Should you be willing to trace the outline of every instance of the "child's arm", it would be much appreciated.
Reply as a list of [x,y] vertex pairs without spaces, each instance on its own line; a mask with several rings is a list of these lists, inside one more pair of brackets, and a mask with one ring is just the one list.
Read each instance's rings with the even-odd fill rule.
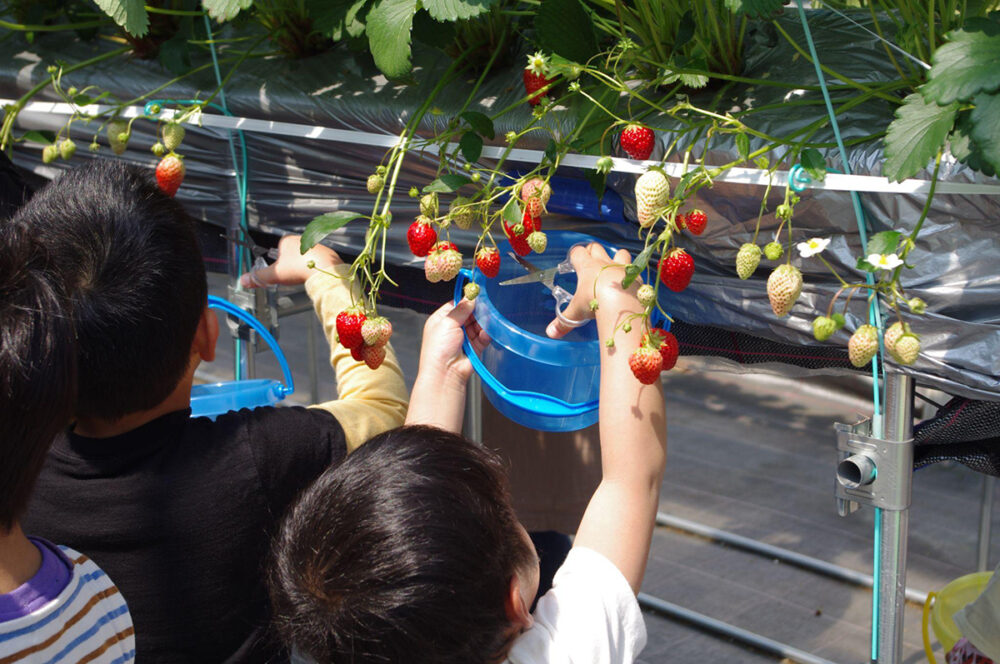
[[[636,593],[640,588],[648,557],[666,454],[665,406],[660,384],[644,385],[632,374],[627,360],[639,344],[645,329],[635,320],[629,333],[614,328],[631,313],[641,313],[643,309],[635,295],[638,283],[626,290],[620,288],[625,266],[630,260],[627,252],[621,251],[614,257],[619,266],[605,267],[614,264],[600,245],[593,244],[588,247],[575,249],[571,257],[578,274],[577,294],[565,313],[568,318],[577,320],[590,316],[589,303],[594,295],[594,281],[599,307],[595,314],[601,343],[601,373],[599,414],[603,478],[588,505],[573,544],[598,551],[618,567]],[[554,320],[548,335],[558,337],[567,332]],[[614,348],[608,348],[604,343],[613,336]]]
[[473,301],[464,298],[457,304],[447,303],[443,305],[429,317],[424,326],[418,372],[410,399],[410,404],[405,424],[423,424],[436,426],[455,433],[460,433],[463,421],[467,383],[472,371],[471,364],[462,351],[463,327],[468,329],[470,337],[477,347],[484,346],[487,340],[481,330],[471,318],[474,307]]
[[[349,350],[336,342],[335,321],[337,314],[353,302],[348,279],[349,268],[332,249],[319,244],[304,254],[299,253],[299,236],[286,236],[279,241],[279,257],[273,265],[241,276],[243,287],[265,286],[274,284],[295,285],[304,283],[326,334],[331,350],[330,361],[335,373],[339,399],[314,405],[333,414],[344,429],[348,452],[352,451],[373,436],[403,424],[407,406],[406,386],[391,343],[386,347],[386,358],[376,371],[353,359]],[[309,260],[315,262],[315,269],[308,267]]]

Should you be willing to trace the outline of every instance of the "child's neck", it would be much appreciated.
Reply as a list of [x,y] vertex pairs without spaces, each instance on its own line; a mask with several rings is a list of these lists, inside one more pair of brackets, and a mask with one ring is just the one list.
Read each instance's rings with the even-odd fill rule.
[[0,594],[9,593],[25,583],[37,573],[41,565],[41,554],[37,547],[25,536],[19,524],[15,523],[13,527],[7,532],[0,530]]
[[112,420],[90,417],[78,417],[73,427],[73,431],[78,435],[91,438],[107,438],[131,431],[163,415],[188,408],[190,404],[190,394],[193,381],[193,369],[189,374],[185,375],[172,392],[166,399],[152,409],[130,413],[121,418]]

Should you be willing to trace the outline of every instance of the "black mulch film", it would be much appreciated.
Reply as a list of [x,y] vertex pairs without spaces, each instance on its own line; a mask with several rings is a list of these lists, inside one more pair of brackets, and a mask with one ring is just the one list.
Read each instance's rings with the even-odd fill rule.
[[1000,477],[1000,402],[972,400],[956,396],[942,407],[934,417],[916,426],[914,432],[914,468],[918,469],[934,463],[949,460],[956,461],[975,471]]

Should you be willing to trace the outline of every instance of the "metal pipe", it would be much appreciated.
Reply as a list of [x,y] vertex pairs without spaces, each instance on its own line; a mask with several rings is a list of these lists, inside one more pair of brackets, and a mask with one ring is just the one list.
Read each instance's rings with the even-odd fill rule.
[[733,639],[778,657],[801,664],[834,664],[833,662],[785,644],[666,601],[644,593],[639,593],[638,600],[641,606],[671,618],[680,620]]
[[871,457],[864,454],[855,454],[840,462],[837,468],[837,480],[848,489],[855,489],[870,484],[875,480],[876,474],[875,464]]
[[[877,533],[879,548],[877,621],[873,621],[877,636],[876,657],[877,664],[900,664],[902,656],[903,613],[908,535],[908,507],[898,510],[882,509],[881,526]],[[912,475],[912,411],[914,386],[912,377],[898,373],[887,373],[885,381],[885,430],[883,438],[886,445],[899,444],[909,445],[910,454],[900,458],[904,461],[909,458],[909,468],[902,468],[899,474],[900,481],[905,483],[906,504],[909,505]]]
[[990,570],[989,561],[989,556],[991,540],[992,512],[996,479],[993,475],[984,475],[981,502],[977,562],[977,570],[982,572]]
[[[819,559],[733,533],[664,513],[658,511],[656,519],[657,525],[665,526],[696,535],[737,548],[771,558],[842,581],[871,589],[874,584],[874,576],[847,568]],[[922,605],[927,600],[927,592],[906,588],[905,599]]]

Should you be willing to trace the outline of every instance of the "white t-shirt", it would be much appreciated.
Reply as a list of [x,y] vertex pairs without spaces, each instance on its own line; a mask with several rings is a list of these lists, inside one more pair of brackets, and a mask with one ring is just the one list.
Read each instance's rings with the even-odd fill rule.
[[646,644],[646,629],[638,602],[630,586],[617,567],[601,554],[583,547],[574,547],[555,576],[552,589],[539,599],[534,614],[534,625],[516,639],[508,655],[507,664],[632,664]]

